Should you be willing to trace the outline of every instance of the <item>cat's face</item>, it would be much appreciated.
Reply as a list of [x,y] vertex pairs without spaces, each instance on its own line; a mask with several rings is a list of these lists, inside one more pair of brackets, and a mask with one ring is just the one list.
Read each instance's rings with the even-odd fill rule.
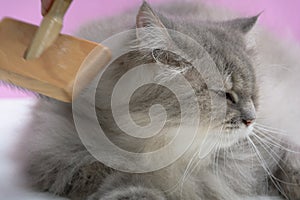
[[[241,23],[241,21],[232,20],[234,21],[222,23],[224,25],[216,24],[208,25],[203,27],[199,30],[200,34],[198,39],[210,56],[216,65],[222,77],[224,86],[223,91],[215,91],[220,95],[225,97],[227,102],[226,113],[225,119],[215,122],[215,126],[221,126],[222,130],[222,133],[217,133],[215,136],[222,140],[224,146],[230,145],[236,142],[236,140],[244,137],[251,132],[256,118],[256,111],[258,104],[257,98],[258,94],[256,83],[255,73],[252,65],[251,57],[253,57],[250,50],[248,50],[244,42],[246,31],[240,30],[232,27],[231,23]],[[243,19],[244,26],[252,26],[256,20],[256,16],[255,18]]]
[[[169,28],[183,33],[191,37],[199,43],[208,54],[215,64],[220,73],[223,84],[222,90],[212,89],[207,86],[200,77],[195,76],[192,70],[187,70],[185,74],[189,79],[192,86],[199,89],[198,100],[200,107],[202,107],[202,119],[209,118],[211,109],[209,107],[211,99],[208,92],[213,92],[217,96],[226,101],[226,115],[213,118],[213,128],[216,128],[217,132],[212,131],[211,138],[218,140],[222,140],[222,146],[230,146],[242,138],[247,136],[251,131],[256,118],[257,100],[257,89],[255,75],[251,60],[252,55],[245,45],[245,37],[257,20],[257,16],[251,18],[237,19],[219,23],[195,21],[191,22],[187,21],[183,23],[172,21],[163,16],[159,16],[145,3],[141,8],[137,18],[137,27],[148,27]],[[197,47],[190,44],[190,46],[185,46],[175,40],[171,41],[179,48],[187,54],[197,52]],[[173,37],[166,36],[167,31],[149,39],[160,39],[163,44]],[[167,56],[160,56],[160,58],[166,57],[172,68],[172,58],[179,60],[169,52]],[[151,45],[151,41],[144,41],[148,39],[143,37],[144,42]]]

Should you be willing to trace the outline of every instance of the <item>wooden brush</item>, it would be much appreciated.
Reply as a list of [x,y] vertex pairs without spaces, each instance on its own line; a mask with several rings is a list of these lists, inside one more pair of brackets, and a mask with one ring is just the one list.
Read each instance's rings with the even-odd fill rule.
[[81,65],[84,60],[93,49],[97,47],[97,58],[94,59],[95,62],[89,60],[89,64],[84,66],[84,69],[80,69],[80,77],[81,83],[88,84],[100,70],[103,67],[110,61],[111,54],[108,48],[92,42],[66,35],[60,34],[54,42],[39,58],[31,60],[27,60],[23,58],[24,53],[32,40],[35,33],[38,27],[19,21],[13,19],[5,18],[0,23],[0,79],[13,84],[39,93],[65,102],[72,102],[74,81]]

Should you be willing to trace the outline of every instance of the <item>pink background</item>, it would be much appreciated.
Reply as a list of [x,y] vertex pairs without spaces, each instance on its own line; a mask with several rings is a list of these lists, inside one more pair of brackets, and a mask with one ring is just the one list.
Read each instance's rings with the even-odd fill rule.
[[[263,25],[281,37],[293,38],[300,43],[300,0],[242,0],[244,1],[236,0],[207,0],[208,3],[220,5],[242,13],[244,15],[254,15],[264,11],[264,12],[260,18],[259,23]],[[142,0],[74,0],[65,18],[64,27],[63,32],[70,34],[81,24],[88,20],[113,15],[128,8],[141,4]],[[0,19],[7,16],[19,19],[36,24],[39,24],[42,18],[40,12],[40,0],[0,0]],[[0,98],[14,98],[27,97],[29,95],[17,90],[5,87],[0,85]],[[149,3],[153,3],[164,2],[164,0],[148,0]]]

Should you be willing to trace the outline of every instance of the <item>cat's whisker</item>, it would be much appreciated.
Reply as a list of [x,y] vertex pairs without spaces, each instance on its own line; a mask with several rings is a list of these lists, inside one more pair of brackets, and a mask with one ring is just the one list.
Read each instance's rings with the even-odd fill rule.
[[253,128],[255,129],[268,134],[270,135],[274,135],[272,136],[276,135],[277,139],[279,136],[281,138],[286,137],[289,135],[282,133],[280,133],[268,130],[269,129],[265,129],[261,127],[260,127],[257,126]]
[[282,167],[280,163],[281,160],[282,162],[282,158],[275,152],[274,151],[272,148],[265,143],[264,143],[263,139],[262,139],[258,136],[255,134],[253,134],[253,139],[257,139],[256,140],[271,157],[275,162],[279,168],[287,177],[287,173],[286,172]]
[[[199,154],[202,152],[203,144],[204,146],[206,139],[207,141],[208,133],[206,133],[206,134],[203,141],[201,146],[200,147],[199,151],[196,151],[192,156],[185,169],[182,177],[179,182],[180,182],[180,193],[182,193],[183,186],[185,182],[192,174],[199,164],[201,160],[211,153],[211,152],[217,144],[217,140],[216,143],[212,145],[211,151],[206,154],[208,155],[202,156]],[[195,163],[194,165],[194,161],[197,159],[200,159]]]
[[172,187],[166,191],[163,192],[169,193],[173,193],[171,192],[177,190],[178,186],[180,191],[180,196],[182,196],[183,190],[183,186],[185,182],[189,177],[192,173],[193,172],[189,170],[191,167],[193,163],[197,157],[197,152],[195,152],[192,156],[186,167],[182,176],[176,184]]
[[259,130],[254,130],[254,133],[255,131],[257,136],[259,134],[263,136],[264,141],[280,149],[282,149],[288,152],[295,153],[297,154],[300,153],[299,151],[296,151],[289,148],[283,145],[284,144],[288,146],[288,144],[283,140],[281,140],[277,138],[272,135],[265,132],[263,132]]
[[270,68],[269,69],[275,70],[279,70],[276,68],[282,69],[287,71],[292,72],[291,67],[282,65],[283,64],[270,64],[269,66]]
[[[201,155],[204,145],[205,147],[205,143],[206,143],[209,136],[209,130],[211,130],[211,128],[209,125],[207,132],[206,130],[205,136],[201,145],[200,146],[198,153],[200,159],[203,159],[208,155],[214,150],[214,148],[219,141],[219,138],[217,138],[216,142],[209,147],[211,147],[210,151],[205,154],[206,155]],[[221,131],[222,129],[224,127],[221,127]]]
[[282,136],[278,136],[259,129],[254,129],[254,132],[258,135],[262,136],[264,139],[269,141],[270,143],[274,143],[274,145],[277,145],[283,148],[287,149],[287,146],[289,146],[289,143],[285,140],[284,140]]
[[282,141],[282,139],[284,136],[280,134],[275,134],[272,132],[268,132],[270,131],[262,129],[259,127],[254,127],[254,128],[253,130],[261,133],[264,134],[268,135],[274,139],[278,141]]
[[219,146],[220,145],[216,146],[216,148],[214,152],[213,161],[213,173],[216,174],[217,174],[217,165],[216,165],[218,157],[217,156]]
[[193,163],[194,163],[195,159],[198,158],[197,155],[198,152],[195,152],[190,160],[187,165],[187,166],[184,171],[183,175],[181,179],[181,185],[183,185],[186,179],[188,179],[189,176],[192,172],[192,170],[190,172],[190,169],[195,169],[193,168],[191,168]]
[[259,123],[255,123],[256,126],[264,130],[274,133],[285,135],[287,135],[287,132],[283,130],[275,128],[265,125]]
[[[273,154],[266,149],[265,148],[265,147],[263,147],[268,145],[263,145],[265,144],[261,141],[258,141],[261,139],[258,137],[256,137],[256,139],[261,145],[265,150],[272,158],[276,163],[279,168],[284,174],[287,178],[288,176],[288,175],[286,171],[284,170],[280,164],[280,161],[283,161],[281,157],[275,152],[274,151],[271,147],[266,147],[268,148],[274,153],[275,154]],[[277,181],[278,181],[285,184],[289,185],[293,185],[297,186],[298,184],[290,182],[283,181],[283,180],[276,177],[275,177]],[[280,160],[277,160],[272,156],[274,155]]]
[[289,149],[285,146],[283,145],[286,144],[284,141],[277,138],[274,138],[274,136],[265,134],[266,133],[261,132],[257,130],[255,130],[257,136],[258,135],[262,135],[265,142],[271,145],[280,149],[283,149],[289,152],[297,153],[299,153],[294,151],[290,149]]
[[[216,174],[219,179],[219,159],[221,147],[221,145],[219,145],[217,149],[216,160]],[[220,144],[222,142],[221,140]]]
[[254,148],[255,151],[259,161],[260,161],[261,165],[266,172],[270,178],[270,179],[279,192],[287,199],[288,199],[287,195],[286,194],[283,190],[281,186],[276,182],[274,180],[278,179],[273,175],[271,171],[267,165],[267,164],[260,152],[253,141],[251,139],[248,135],[247,138]]
[[274,135],[274,134],[258,128],[254,128],[254,130],[253,130],[255,133],[260,135],[269,140],[270,140],[270,142],[278,143],[279,146],[280,144],[280,146],[284,144],[288,144],[283,140],[283,136],[279,135]]
[[274,149],[270,146],[270,142],[269,141],[265,139],[265,137],[260,136],[260,135],[255,132],[254,131],[253,137],[254,135],[254,138],[258,139],[261,144],[266,146],[272,150]]
[[220,138],[218,138],[218,140],[216,142],[215,146],[212,151],[213,151],[212,161],[213,167],[213,173],[216,174],[217,174],[217,165],[216,165],[218,158],[218,151],[220,147],[221,143]]
[[[256,153],[252,145],[248,139],[246,137],[247,144],[250,148],[251,146],[251,150],[256,157]],[[251,164],[252,162],[252,168],[254,168],[254,161],[253,158]]]
[[217,148],[216,161],[216,167],[215,165],[216,169],[216,174],[219,179],[219,164],[220,154],[221,148],[221,144],[225,143],[224,142],[223,139],[224,141],[224,136],[220,135],[223,134],[223,130],[225,125],[223,125],[220,130],[218,134],[219,136],[219,144]]
[[[231,148],[230,146],[229,149],[226,149],[224,155],[224,167],[227,166],[227,162],[229,151],[230,147]],[[226,141],[227,144],[229,142],[229,138],[227,136]]]
[[266,140],[271,143],[278,146],[279,147],[284,147],[283,144],[285,144],[283,140],[281,138],[277,137],[276,137],[272,134],[266,132],[259,129],[255,129],[254,128],[253,133],[257,135],[261,135]]
[[233,152],[230,146],[229,149],[230,153],[231,151],[231,155],[233,159],[230,160],[233,160],[235,166],[240,174],[246,179],[247,179],[247,176],[245,175],[244,174],[238,166],[238,164],[237,164],[235,159],[234,158]]

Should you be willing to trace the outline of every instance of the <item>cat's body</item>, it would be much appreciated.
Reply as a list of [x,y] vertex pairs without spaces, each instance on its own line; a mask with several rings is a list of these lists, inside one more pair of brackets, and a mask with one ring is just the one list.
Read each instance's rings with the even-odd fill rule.
[[[240,66],[234,69],[232,73],[246,74],[244,88],[244,94],[239,94],[240,101],[246,102],[240,108],[247,110],[239,112],[233,109],[227,115],[244,115],[238,118],[241,122],[238,130],[246,135],[244,139],[239,135],[232,141],[212,151],[204,158],[193,157],[204,137],[199,137],[184,155],[167,167],[156,171],[143,174],[136,174],[119,172],[104,165],[98,161],[88,152],[77,134],[74,124],[71,105],[51,100],[40,100],[34,108],[33,118],[24,136],[22,148],[24,155],[24,166],[30,182],[35,188],[75,199],[108,200],[135,200],[139,199],[152,200],[178,199],[191,200],[205,199],[209,200],[262,199],[279,199],[286,196],[290,199],[300,199],[299,182],[300,156],[293,152],[297,148],[285,144],[277,131],[271,137],[273,141],[269,141],[269,135],[272,130],[266,131],[267,127],[258,126],[258,136],[249,134],[248,127],[243,120],[254,120],[253,111],[253,106],[257,107],[257,90],[255,82],[261,81],[259,76],[257,81],[250,67],[246,69],[246,65],[254,66],[255,70],[262,73],[268,72],[267,65],[280,62],[284,57],[286,65],[297,65],[297,59],[287,54],[283,55],[279,47],[273,49],[261,47],[257,49],[260,65],[257,65],[252,56],[242,54],[247,47],[243,43],[243,34],[231,29],[224,35],[222,24],[210,24],[204,20],[225,20],[223,12],[217,12],[198,3],[176,3],[162,6],[162,13],[167,16],[172,14],[178,17],[170,23],[163,17],[162,24],[168,28],[178,30],[193,38],[198,37],[199,41],[203,43],[219,68],[222,64],[222,55],[231,48],[233,53],[236,47],[239,52]],[[164,145],[168,140],[162,135],[159,141],[150,139],[148,142],[130,141],[123,137],[109,120],[110,113],[101,95],[96,103],[99,120],[108,131],[112,140],[123,148],[136,152],[151,150]],[[79,36],[99,42],[114,34],[134,27],[136,12],[130,12],[124,15],[115,17],[99,23],[86,26],[79,32]],[[170,110],[178,107],[167,92],[152,92],[151,87],[144,90],[145,96],[136,99],[133,103],[133,117],[142,124],[147,122],[147,116],[148,107],[138,103],[160,103]],[[273,98],[265,97],[261,103],[260,107],[262,111],[257,113],[256,123],[276,123],[281,117],[268,114],[275,104],[264,103]],[[140,53],[143,60],[136,58],[139,53],[135,52],[123,58],[118,62],[123,68],[128,69],[134,65],[154,62],[152,55]],[[142,20],[153,12],[145,3],[141,9],[139,15],[145,14],[141,19],[141,24],[154,22]],[[245,21],[246,25],[239,30],[246,33],[251,29],[256,19],[252,18]],[[173,112],[171,116],[175,121],[169,123],[168,127],[177,126],[178,113]],[[207,41],[211,33],[209,29],[211,25],[216,41]],[[218,41],[225,42],[235,41],[233,46],[228,45],[218,46]],[[194,25],[198,21],[205,21],[200,26],[204,29],[199,31]],[[202,81],[188,75],[192,83],[197,83]],[[199,96],[198,100],[201,105],[205,105],[206,99]],[[270,88],[259,85],[261,92],[265,92]],[[220,54],[209,49],[221,49],[225,51]],[[107,79],[112,79],[117,73],[113,71]],[[285,182],[292,182],[291,186],[280,182],[281,178]],[[265,34],[258,36],[258,44],[261,38],[266,38]],[[229,101],[236,101],[235,93]],[[165,97],[170,97],[167,101],[159,102]],[[228,58],[233,56],[229,53],[223,56]],[[262,114],[268,119],[259,119]],[[176,63],[182,67],[187,63]],[[248,99],[247,90],[251,96],[251,100]],[[203,106],[202,111],[210,112]],[[184,21],[194,21],[192,25]],[[271,53],[276,57],[266,57]],[[200,84],[200,92],[205,92]],[[274,177],[270,174],[278,175],[278,179]],[[243,21],[234,22],[242,25]],[[276,71],[272,76],[276,79]],[[283,75],[284,71],[277,73]],[[243,107],[247,104],[252,106]]]

